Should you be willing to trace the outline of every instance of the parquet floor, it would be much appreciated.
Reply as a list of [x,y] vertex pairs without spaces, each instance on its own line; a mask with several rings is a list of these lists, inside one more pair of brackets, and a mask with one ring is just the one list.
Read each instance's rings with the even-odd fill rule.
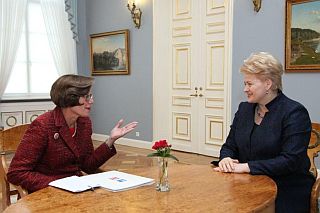
[[[213,159],[213,157],[206,156],[197,154],[183,152],[179,151],[174,151],[174,150],[170,153],[176,156],[180,161],[185,163],[202,164],[206,164],[210,163]],[[123,145],[118,145],[117,143],[116,147],[118,152],[119,151],[134,154],[141,156],[145,156],[150,153],[154,152],[154,150],[144,149],[127,146]],[[94,141],[95,145],[101,143],[99,142],[95,142]]]
[[[155,150],[150,150],[121,145],[116,145],[117,151],[117,155],[116,155],[110,159],[101,167],[105,170],[115,170],[124,171],[124,172],[128,169],[151,166],[157,163],[157,158],[147,158],[147,154],[151,153]],[[207,165],[215,158],[211,157],[195,154],[177,151],[173,151],[170,153],[178,158],[180,163],[192,164]],[[100,142],[95,142],[96,147]],[[172,160],[170,163],[174,163]]]
[[[157,158],[147,158],[147,154],[151,153],[155,150],[150,150],[121,145],[116,145],[117,154],[110,159],[102,166],[103,170],[115,170],[124,171],[135,168],[148,167],[155,165],[157,162]],[[178,151],[172,151],[171,154],[175,155],[179,160],[180,163],[192,164],[207,165],[215,158],[196,154],[187,153]],[[102,142],[94,141],[94,146],[96,147]],[[0,209],[2,209],[1,206],[1,193],[0,196]],[[170,163],[174,163],[174,161],[170,161]]]

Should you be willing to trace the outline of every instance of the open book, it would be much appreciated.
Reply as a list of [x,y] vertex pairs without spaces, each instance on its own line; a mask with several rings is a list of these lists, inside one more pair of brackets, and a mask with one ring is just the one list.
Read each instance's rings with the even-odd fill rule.
[[154,179],[139,176],[117,171],[107,171],[109,172],[98,173],[79,177],[77,176],[73,176],[60,179],[50,182],[49,185],[52,186],[73,192],[80,192],[88,190],[92,190],[97,187],[102,187],[110,191],[116,192],[130,189],[146,185],[150,185],[154,183]]

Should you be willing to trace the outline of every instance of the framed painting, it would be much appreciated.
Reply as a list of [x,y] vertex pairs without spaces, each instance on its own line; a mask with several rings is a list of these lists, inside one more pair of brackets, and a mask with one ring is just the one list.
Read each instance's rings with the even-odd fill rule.
[[117,31],[95,34],[90,35],[90,46],[91,68],[91,75],[127,75],[130,73],[129,58],[129,30],[121,30]]
[[320,0],[286,0],[286,19],[285,52],[285,68],[287,72],[320,72],[320,21],[319,17],[320,13]]

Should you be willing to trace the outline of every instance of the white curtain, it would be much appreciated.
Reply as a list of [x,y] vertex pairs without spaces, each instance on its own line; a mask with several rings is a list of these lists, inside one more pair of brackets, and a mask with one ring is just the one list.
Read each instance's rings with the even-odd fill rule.
[[70,28],[70,24],[68,20],[68,15],[65,11],[65,7],[64,0],[42,0],[40,1],[46,28],[48,36],[49,43],[53,56],[56,67],[60,76],[66,74],[77,74],[76,55],[76,44],[73,38],[73,34]]
[[23,27],[24,21],[21,17],[25,17],[26,8],[27,4],[27,0],[0,0],[0,100],[6,88],[13,66],[15,61],[16,55],[18,49]]

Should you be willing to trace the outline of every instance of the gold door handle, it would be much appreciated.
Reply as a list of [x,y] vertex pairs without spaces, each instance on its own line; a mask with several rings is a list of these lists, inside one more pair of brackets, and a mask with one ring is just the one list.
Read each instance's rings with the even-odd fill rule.
[[190,94],[190,96],[197,97],[198,97],[198,94]]
[[203,97],[204,95],[203,94],[199,94],[199,97]]

